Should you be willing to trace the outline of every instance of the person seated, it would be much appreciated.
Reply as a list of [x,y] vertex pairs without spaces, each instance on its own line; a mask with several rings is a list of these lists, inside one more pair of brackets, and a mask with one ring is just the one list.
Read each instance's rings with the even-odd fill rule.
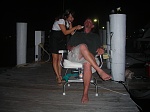
[[110,80],[112,77],[100,68],[96,62],[95,57],[96,55],[100,55],[104,53],[104,51],[100,44],[100,38],[98,34],[92,32],[93,27],[94,29],[94,25],[91,18],[87,18],[84,23],[84,31],[82,32],[75,32],[75,34],[71,36],[70,40],[68,42],[67,47],[69,51],[68,55],[67,57],[69,61],[81,63],[83,64],[83,78],[84,86],[83,93],[81,101],[83,103],[87,103],[89,101],[88,92],[90,84],[90,83],[92,76],[92,67],[94,68],[102,79],[102,80],[107,81],[105,80]]

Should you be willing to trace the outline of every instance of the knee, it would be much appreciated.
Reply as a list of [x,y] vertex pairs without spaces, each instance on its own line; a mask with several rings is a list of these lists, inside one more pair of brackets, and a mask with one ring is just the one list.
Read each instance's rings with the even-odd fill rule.
[[84,63],[84,68],[89,69],[91,69],[91,64],[89,62],[85,62],[87,63]]
[[89,75],[91,76],[92,74],[91,64],[87,62],[85,63],[84,64],[84,74],[86,74],[86,76]]
[[80,49],[87,49],[87,45],[85,44],[80,44]]

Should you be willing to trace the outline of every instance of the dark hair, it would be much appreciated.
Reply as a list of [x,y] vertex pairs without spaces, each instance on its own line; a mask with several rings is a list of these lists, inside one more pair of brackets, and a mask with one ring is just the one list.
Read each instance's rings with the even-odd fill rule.
[[68,18],[70,14],[74,17],[75,13],[75,12],[69,9],[68,9],[64,12],[63,17],[64,19]]
[[55,19],[55,20],[64,19],[66,20],[69,16],[71,14],[74,18],[75,12],[73,10],[67,9],[63,14],[59,14]]

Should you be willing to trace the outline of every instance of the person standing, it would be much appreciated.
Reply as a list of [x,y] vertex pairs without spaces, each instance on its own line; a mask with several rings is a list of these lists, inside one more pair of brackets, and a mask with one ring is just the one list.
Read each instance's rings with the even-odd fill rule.
[[51,35],[52,41],[51,45],[52,57],[52,62],[54,71],[56,75],[56,80],[58,85],[62,85],[62,78],[61,71],[62,73],[62,68],[60,64],[61,58],[62,57],[60,53],[57,51],[62,50],[66,50],[67,48],[67,36],[72,35],[73,35],[76,30],[78,30],[82,29],[82,26],[80,25],[74,26],[73,28],[72,23],[74,20],[74,11],[73,11],[69,9],[67,9],[64,13],[56,18],[55,19],[54,23],[53,23]]

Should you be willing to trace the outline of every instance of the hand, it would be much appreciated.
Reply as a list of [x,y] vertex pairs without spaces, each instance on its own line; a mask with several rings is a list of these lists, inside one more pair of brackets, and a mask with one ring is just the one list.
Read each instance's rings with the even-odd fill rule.
[[98,48],[96,52],[97,52],[97,56],[98,55],[104,54],[104,49],[100,48]]
[[70,52],[74,47],[75,46],[72,46],[68,45],[67,48]]
[[76,28],[78,30],[82,29],[84,27],[80,25],[77,25]]

